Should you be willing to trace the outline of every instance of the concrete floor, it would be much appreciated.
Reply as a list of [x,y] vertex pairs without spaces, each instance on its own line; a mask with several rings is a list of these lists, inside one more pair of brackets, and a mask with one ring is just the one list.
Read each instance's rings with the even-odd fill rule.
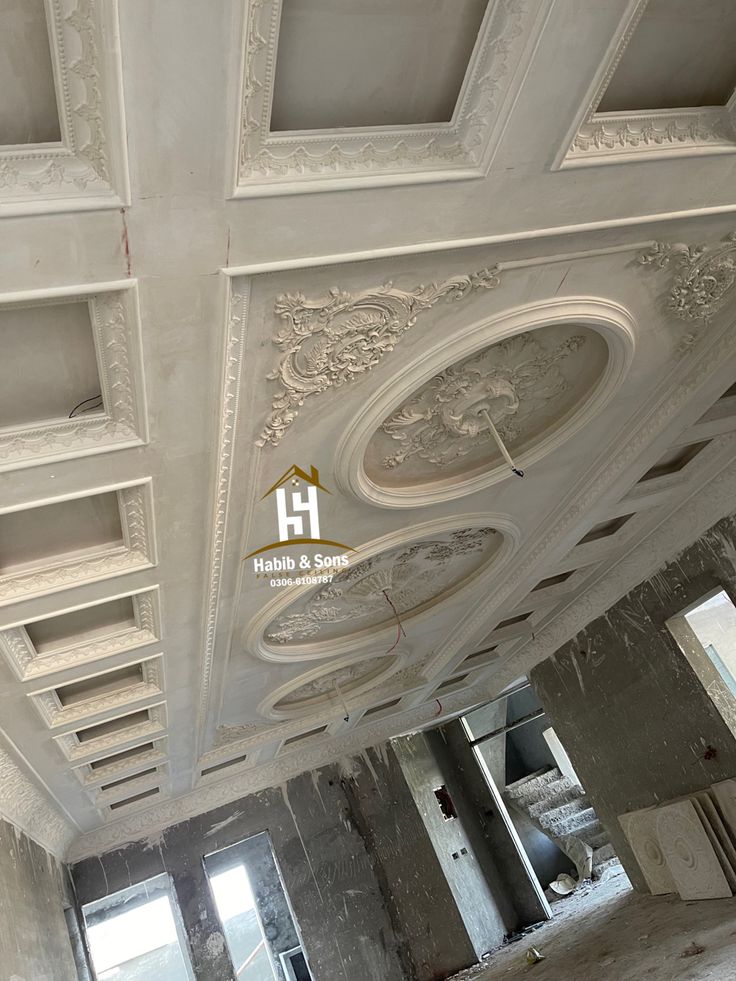
[[[456,976],[452,981],[497,981],[528,977],[534,981],[736,981],[736,899],[691,903],[684,903],[679,898],[643,896],[633,892],[626,877],[622,874],[554,905],[555,919],[527,937],[493,954],[487,964]],[[525,959],[526,951],[533,944],[547,959],[535,965],[528,965]],[[683,957],[683,952],[694,943],[705,949],[702,953]]]

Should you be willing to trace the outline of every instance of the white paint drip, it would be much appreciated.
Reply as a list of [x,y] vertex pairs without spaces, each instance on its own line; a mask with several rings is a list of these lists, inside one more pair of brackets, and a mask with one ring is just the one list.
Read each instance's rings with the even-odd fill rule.
[[107,877],[105,868],[101,857],[98,857],[98,861],[100,865],[102,871],[105,884],[105,894],[108,895],[109,893],[109,885]]
[[585,696],[585,689],[581,670],[577,658],[577,654],[573,654],[572,658],[571,658],[573,666],[577,676],[581,691]]
[[310,770],[310,776],[313,787],[317,795],[318,796],[324,812],[327,813],[325,803],[320,790],[319,783],[321,772],[320,770]]
[[278,788],[281,792],[285,804],[290,814],[305,856],[306,861],[321,901],[324,905],[324,898],[321,891],[299,827],[297,822],[296,817],[290,802],[286,783],[281,783]]
[[238,819],[243,816],[244,811],[237,811],[222,821],[215,824],[202,836],[206,838],[214,835]]
[[360,768],[358,760],[353,757],[344,757],[337,760],[338,771],[341,779],[349,779],[356,780],[360,772]]
[[383,799],[383,795],[380,782],[369,755],[369,750],[365,750],[360,753],[360,757],[369,771],[379,792],[380,797]]

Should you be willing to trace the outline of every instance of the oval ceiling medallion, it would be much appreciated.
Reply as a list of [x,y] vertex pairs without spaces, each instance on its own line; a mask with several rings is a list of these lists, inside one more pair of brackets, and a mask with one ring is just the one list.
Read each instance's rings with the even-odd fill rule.
[[364,460],[364,469],[371,482],[387,487],[403,488],[435,482],[459,482],[480,472],[505,467],[504,459],[490,430],[487,413],[511,455],[521,461],[542,439],[558,429],[585,403],[602,376],[608,360],[607,343],[593,330],[575,325],[554,325],[509,337],[449,366],[423,385],[386,418],[370,440]]
[[386,506],[415,507],[473,493],[511,475],[510,467],[499,445],[499,439],[518,467],[526,468],[560,445],[606,403],[622,380],[633,355],[633,321],[624,309],[604,301],[567,301],[520,310],[468,332],[461,342],[425,355],[401,377],[403,387],[407,376],[416,378],[415,386],[399,395],[395,382],[379,391],[349,430],[338,449],[336,467],[339,483],[365,500]]
[[286,660],[325,656],[397,623],[397,616],[403,622],[447,597],[467,583],[501,553],[510,551],[511,545],[507,535],[490,525],[444,530],[378,551],[336,575],[332,582],[303,595],[272,618],[263,632],[263,641],[274,654],[264,656],[279,660]]
[[329,704],[334,704],[342,716],[345,700],[384,681],[401,666],[402,661],[393,654],[357,662],[344,663],[339,667],[323,668],[311,671],[273,693],[260,707],[261,714],[276,719],[298,718],[315,713]]

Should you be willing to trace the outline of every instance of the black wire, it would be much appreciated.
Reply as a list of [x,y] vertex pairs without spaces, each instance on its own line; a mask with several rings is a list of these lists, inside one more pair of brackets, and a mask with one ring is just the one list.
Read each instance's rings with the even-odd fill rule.
[[98,395],[84,400],[77,404],[71,411],[68,418],[73,418],[77,412],[78,409],[90,402],[99,402],[100,405],[92,406],[88,409],[83,410],[84,412],[93,410],[100,407],[102,404],[102,395],[100,392]]

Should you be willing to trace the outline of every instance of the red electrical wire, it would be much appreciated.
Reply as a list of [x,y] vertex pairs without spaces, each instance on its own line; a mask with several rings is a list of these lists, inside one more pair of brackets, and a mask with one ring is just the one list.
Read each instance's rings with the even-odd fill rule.
[[391,654],[399,644],[403,634],[404,638],[407,635],[404,629],[398,612],[395,606],[391,600],[386,590],[382,590],[383,594],[392,610],[397,624],[397,636],[395,642],[385,654]]

